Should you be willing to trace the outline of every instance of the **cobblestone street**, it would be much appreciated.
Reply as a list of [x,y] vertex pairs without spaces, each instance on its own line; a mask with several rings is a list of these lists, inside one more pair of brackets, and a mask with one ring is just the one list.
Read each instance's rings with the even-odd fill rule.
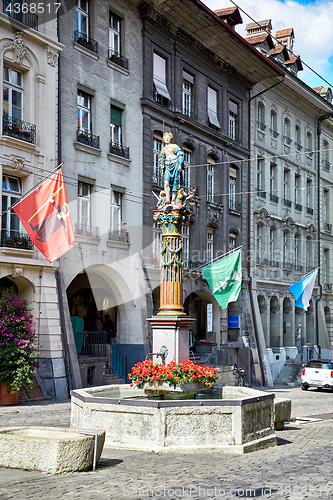
[[[332,461],[333,443],[333,392],[310,390],[305,392],[298,388],[274,388],[275,395],[292,399],[292,416],[297,419],[287,424],[285,430],[277,432],[279,446],[243,455],[228,455],[206,453],[190,454],[162,454],[128,451],[105,448],[96,472],[85,472],[62,475],[54,475],[10,469],[0,469],[0,500],[19,499],[47,500],[86,499],[145,500],[149,498],[168,500],[185,499],[189,500],[246,498],[302,500],[307,499],[321,500],[333,497],[333,468]],[[68,427],[70,420],[70,402],[38,401],[39,402],[19,403],[16,407],[0,407],[0,426],[39,425]],[[322,415],[310,423],[301,423],[300,417],[312,417]]]

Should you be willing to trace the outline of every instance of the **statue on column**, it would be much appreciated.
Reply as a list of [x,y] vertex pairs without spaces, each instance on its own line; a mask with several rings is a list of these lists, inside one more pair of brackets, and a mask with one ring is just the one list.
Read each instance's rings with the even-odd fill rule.
[[178,192],[182,184],[182,174],[184,167],[184,156],[183,152],[179,146],[171,143],[173,135],[170,131],[163,134],[163,140],[165,145],[162,149],[158,159],[160,171],[164,177],[164,189],[166,197],[166,203],[170,203],[175,201],[177,192]]

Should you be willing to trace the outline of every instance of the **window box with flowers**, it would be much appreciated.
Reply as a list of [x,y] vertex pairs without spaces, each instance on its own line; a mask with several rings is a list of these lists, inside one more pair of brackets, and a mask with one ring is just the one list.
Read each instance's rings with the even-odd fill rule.
[[[6,398],[3,403],[0,399],[0,404],[14,404],[18,401],[19,391],[28,388],[32,388],[32,381],[35,369],[38,365],[37,358],[38,354],[38,349],[32,314],[27,301],[23,298],[15,293],[13,289],[8,289],[1,294],[0,299],[0,316],[2,319],[0,326],[0,394]],[[13,394],[13,401],[8,397]]]
[[199,389],[212,386],[218,380],[217,369],[202,365],[198,365],[189,360],[181,363],[177,363],[173,361],[166,365],[155,363],[151,360],[137,363],[127,377],[131,380],[131,387],[143,388],[148,397],[159,398],[185,399],[194,398],[194,396]]
[[110,144],[110,153],[124,158],[129,159],[129,147],[125,147],[120,144],[116,142],[111,141]]

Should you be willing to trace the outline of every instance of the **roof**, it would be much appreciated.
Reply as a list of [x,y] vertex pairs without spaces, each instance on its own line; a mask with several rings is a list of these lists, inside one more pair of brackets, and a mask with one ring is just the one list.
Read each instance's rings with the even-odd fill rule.
[[314,87],[313,90],[318,93],[320,93],[320,92],[323,88],[323,86],[318,86],[320,87]]
[[284,63],[287,65],[295,64],[296,63],[298,70],[303,70],[303,66],[299,55],[297,56],[290,56],[289,60],[288,60]]
[[214,9],[214,13],[219,17],[222,17],[230,15],[234,13],[234,12],[239,8],[235,6],[233,7],[226,8],[215,10]]
[[274,43],[270,34],[265,32],[266,33],[256,34],[250,35],[246,37],[246,41],[252,45],[256,45],[262,43],[266,41],[271,49],[275,48],[274,47]]
[[283,38],[287,37],[291,35],[294,36],[294,33],[293,28],[288,28],[290,29],[285,29],[277,31],[275,35],[275,38]]
[[281,44],[277,45],[269,51],[269,55],[273,56],[276,55],[283,53],[284,57],[286,61],[289,60],[289,56],[288,51],[284,45],[279,45]]
[[231,25],[242,24],[243,22],[240,12],[237,6],[226,8],[215,10],[214,12],[219,18],[225,20]]
[[259,28],[263,28],[267,27],[272,30],[272,26],[271,19],[267,19],[269,20],[264,20],[247,24],[246,26],[246,30],[259,30]]

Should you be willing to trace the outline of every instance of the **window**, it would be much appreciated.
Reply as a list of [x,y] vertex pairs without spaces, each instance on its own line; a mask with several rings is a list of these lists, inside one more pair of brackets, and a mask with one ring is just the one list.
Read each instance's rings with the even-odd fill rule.
[[207,172],[207,201],[212,202],[214,201],[214,174],[215,162],[212,158],[208,157]]
[[284,193],[284,204],[288,206],[291,206],[291,203],[289,199],[289,181],[290,171],[287,169],[285,169],[284,172],[283,195]]
[[78,123],[78,130],[83,132],[87,134],[91,133],[91,96],[80,91],[79,90],[77,97],[77,101]]
[[300,189],[301,183],[301,179],[300,175],[295,174],[295,202],[297,205],[300,201],[301,196]]
[[302,148],[301,143],[301,129],[299,125],[296,125],[295,130],[295,147],[297,151],[301,151]]
[[300,265],[300,247],[301,249],[300,242],[300,235],[298,234],[296,234],[294,244],[295,244],[294,251],[294,256],[295,268],[297,271],[301,271],[302,269],[302,267]]
[[312,198],[313,196],[312,182],[312,179],[307,179],[306,188],[306,206],[307,208],[311,208],[313,214],[312,204],[313,204]]
[[206,261],[210,263],[213,259],[213,254],[214,238],[213,229],[211,228],[207,228],[207,249],[206,247],[207,253],[207,257]]
[[306,141],[306,151],[309,157],[313,155],[312,146],[312,136],[311,132],[307,132]]
[[11,117],[17,120],[23,120],[23,77],[22,73],[8,67],[4,66],[3,100],[3,114],[5,122],[7,117]]
[[236,140],[238,135],[238,107],[237,103],[233,102],[234,101],[229,100],[229,136],[231,139]]
[[266,127],[265,124],[265,108],[263,103],[261,102],[258,103],[257,114],[257,127],[260,131],[264,131]]
[[306,271],[309,272],[312,268],[312,240],[309,238],[307,238],[306,243]]
[[290,268],[291,263],[289,262],[288,261],[290,246],[290,233],[286,231],[284,231],[283,234],[283,263],[284,267],[286,267]]
[[121,147],[122,143],[122,114],[123,110],[113,105],[111,105],[110,128],[110,137],[112,144],[112,145]]
[[323,147],[323,165],[324,169],[328,170],[330,169],[329,152],[329,145],[328,141],[324,140]]
[[276,267],[277,263],[275,261],[275,245],[276,247],[275,238],[276,231],[274,227],[270,227],[270,245],[269,249],[270,255],[270,266],[272,266]]
[[153,226],[153,256],[154,260],[158,262],[159,264],[160,258],[160,254],[162,247],[162,232],[161,227],[156,223],[158,222],[154,221]]
[[290,145],[292,141],[291,138],[291,131],[290,120],[287,118],[285,118],[284,123],[284,143],[288,145]]
[[263,173],[264,163],[264,159],[261,158],[257,158],[257,190],[258,194],[262,194],[261,192],[263,188]]
[[183,71],[183,85],[182,106],[183,114],[187,116],[192,116],[193,106],[193,90],[194,80],[193,76],[188,73],[185,71]]
[[161,173],[159,169],[158,157],[162,149],[163,144],[162,137],[159,135],[155,134],[153,137],[153,184],[159,186],[159,187],[163,187],[164,183],[164,181]]
[[115,234],[119,236],[120,232],[122,228],[122,199],[123,193],[111,189],[110,218],[110,229],[111,235]]
[[275,111],[273,110],[271,111],[270,120],[270,129],[271,137],[276,138],[278,137],[277,128],[277,115]]
[[111,12],[110,11],[109,18],[109,43],[110,55],[115,55],[119,57],[121,52],[120,45],[121,37],[120,39],[121,20],[115,15]]
[[79,182],[78,187],[78,229],[86,231],[89,226],[90,226],[91,222],[90,209],[91,189],[91,185],[83,182]]
[[278,197],[276,193],[277,192],[276,177],[277,177],[276,174],[277,167],[275,163],[271,163],[270,166],[270,200],[277,203],[278,201]]
[[237,210],[236,201],[236,193],[237,175],[237,171],[235,168],[231,167],[229,169],[229,209],[233,210]]
[[323,256],[323,278],[324,284],[327,284],[328,282],[328,277],[329,273],[328,273],[329,255],[329,251],[328,249],[324,249]]
[[322,209],[323,217],[323,221],[325,225],[328,223],[329,205],[329,191],[326,189],[324,189],[323,194],[323,211]]
[[[22,186],[21,179],[19,178],[3,175],[2,182],[2,212],[3,212],[13,205],[19,201],[22,195]],[[20,234],[20,221],[18,217],[14,211],[10,210],[3,214],[1,218],[1,239],[12,237]]]
[[158,102],[161,97],[168,100],[172,100],[171,99],[167,86],[166,74],[167,61],[162,57],[155,53],[154,52],[153,59],[153,78],[155,93],[155,97]]
[[237,237],[236,233],[232,232],[229,232],[229,251],[231,251],[235,249],[236,247],[236,243]]
[[76,30],[82,34],[89,35],[88,9],[88,0],[76,0]]
[[190,172],[191,158],[192,152],[189,150],[184,148],[183,150],[184,156],[184,166],[183,177],[184,189],[187,194],[189,194],[190,188]]
[[182,241],[182,259],[184,263],[188,262],[190,254],[190,233],[189,226],[185,225],[181,225]]
[[208,117],[209,122],[213,127],[220,128],[220,124],[218,118],[217,109],[217,91],[212,88],[208,85],[207,103],[207,107]]
[[262,253],[262,226],[261,224],[257,224],[257,261],[259,264],[261,259]]

